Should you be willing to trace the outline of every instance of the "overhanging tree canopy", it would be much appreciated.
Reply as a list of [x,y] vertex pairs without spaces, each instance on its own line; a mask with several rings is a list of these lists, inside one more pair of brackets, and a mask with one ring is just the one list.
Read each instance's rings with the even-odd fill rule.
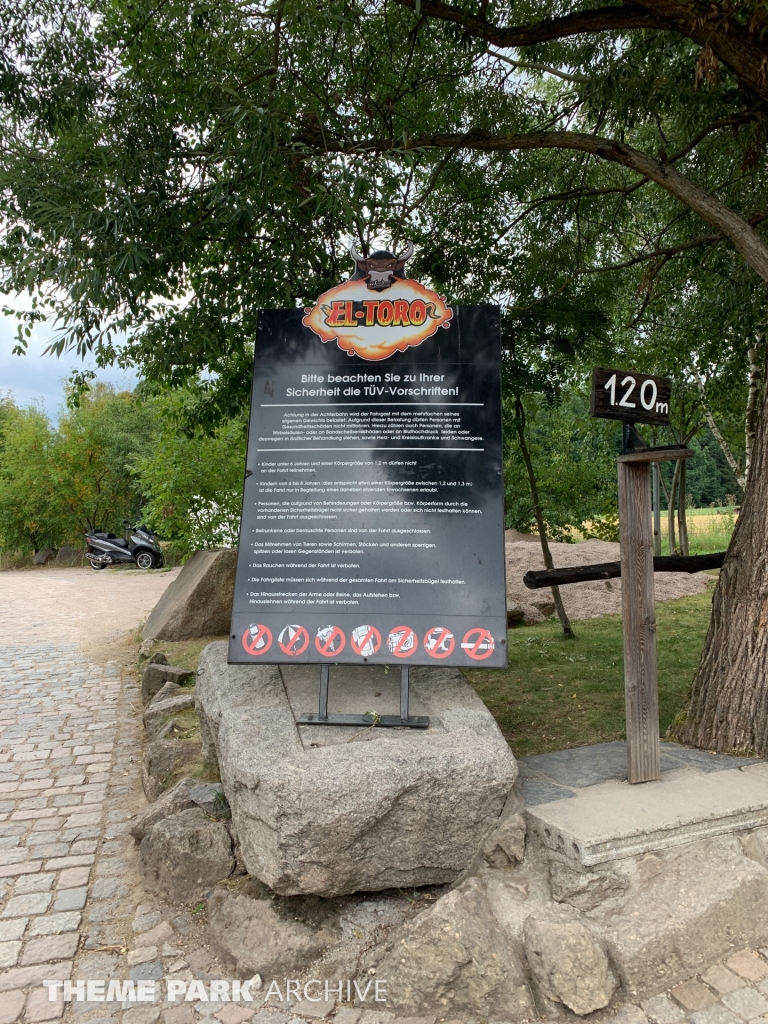
[[[765,240],[766,52],[765,4],[662,2],[600,7],[517,3],[489,3],[391,2],[153,3],[1,0],[0,21],[7,45],[0,79],[4,290],[31,290],[61,328],[59,347],[94,348],[99,358],[136,360],[150,380],[178,385],[209,376],[199,395],[198,418],[212,420],[245,400],[250,343],[259,306],[306,302],[347,269],[343,243],[354,237],[364,246],[381,232],[423,243],[415,268],[459,301],[494,295],[514,311],[560,297],[586,306],[596,302],[614,319],[618,347],[631,347],[627,323],[642,332],[658,326],[660,299],[678,276],[689,305],[704,308],[702,281],[707,274],[726,292],[733,282],[748,299],[720,317],[721,343],[737,368],[764,319],[768,256]],[[716,645],[737,644],[726,616],[715,617]],[[751,587],[732,560],[723,571],[743,593]],[[748,743],[768,750],[768,733]],[[708,686],[706,660],[697,685]],[[747,530],[748,504],[738,530]]]

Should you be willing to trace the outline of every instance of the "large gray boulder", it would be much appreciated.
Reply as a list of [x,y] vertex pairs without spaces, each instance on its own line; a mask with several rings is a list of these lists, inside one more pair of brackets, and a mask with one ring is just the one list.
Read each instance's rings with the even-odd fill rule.
[[[412,713],[430,715],[429,730],[296,726],[295,713],[308,710],[317,699],[316,671],[311,668],[227,665],[227,643],[206,646],[200,658],[196,689],[204,758],[217,761],[246,869],[278,893],[332,895],[456,881],[497,824],[517,775],[517,764],[492,717],[458,669],[411,669]],[[398,700],[396,673],[384,674],[383,669],[363,666],[333,669],[331,675],[331,707],[354,711],[382,709]]]
[[198,898],[232,873],[235,866],[231,838],[225,826],[210,819],[200,808],[193,808],[169,816],[156,823],[144,837],[139,848],[139,870],[145,887],[151,892],[165,896],[175,902],[188,903]]
[[202,637],[226,635],[229,630],[233,599],[237,554],[235,549],[197,551],[185,564],[179,574],[166,590],[150,615],[142,634],[144,639],[152,638],[157,640],[178,641]]

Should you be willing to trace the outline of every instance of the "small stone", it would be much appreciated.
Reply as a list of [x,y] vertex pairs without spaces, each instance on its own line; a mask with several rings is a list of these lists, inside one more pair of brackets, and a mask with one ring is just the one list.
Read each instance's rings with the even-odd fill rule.
[[62,912],[41,916],[33,919],[29,928],[29,935],[53,935],[75,931],[80,925],[81,916],[80,912]]
[[524,926],[524,947],[529,966],[540,989],[546,998],[562,1003],[578,1015],[582,1016],[607,1006],[618,984],[604,951],[595,937],[584,924],[578,921],[557,922],[538,920],[531,916],[526,919]]
[[151,929],[137,936],[134,940],[134,947],[156,946],[160,943],[172,937],[174,933],[170,924],[164,921]]
[[768,977],[768,963],[752,950],[744,950],[727,959],[726,963],[729,968],[741,977],[750,982],[758,982]]
[[292,1012],[299,1016],[321,1019],[327,1017],[333,1010],[335,1006],[335,999],[326,1000],[315,1000],[303,999],[292,1007]]
[[334,1024],[358,1024],[362,1011],[361,1009],[346,1006],[340,1008],[336,1013],[333,1019]]
[[718,1002],[717,997],[701,982],[692,979],[676,986],[670,992],[673,999],[679,1003],[681,1007],[688,1012],[702,1011]]
[[229,816],[229,807],[221,783],[203,783],[196,785],[189,790],[190,799],[207,814],[214,816]]
[[188,1003],[183,1003],[180,1005],[171,1007],[163,1011],[163,1017],[165,1024],[194,1024],[196,1019],[192,1006]]
[[743,980],[721,964],[716,964],[709,968],[702,976],[703,981],[721,995],[735,991],[743,987]]
[[0,921],[0,942],[2,942],[16,939],[20,939],[23,935],[29,919],[30,918],[24,917],[4,921]]
[[739,1018],[724,1006],[718,1003],[718,1004],[701,1011],[691,1013],[688,1018],[692,1024],[743,1024]]
[[191,807],[195,807],[195,801],[190,799],[189,791],[199,783],[193,778],[183,778],[164,793],[152,804],[135,817],[130,828],[131,836],[138,840],[142,840],[154,824],[172,814],[187,810]]
[[163,968],[162,961],[158,960],[143,963],[132,968],[129,972],[129,978],[134,981],[159,981],[163,975]]
[[51,893],[44,892],[12,897],[8,902],[0,917],[7,918],[12,918],[34,914],[40,914],[45,913],[51,901]]
[[142,841],[139,850],[139,871],[147,890],[161,893],[178,902],[185,903],[201,896],[218,882],[230,876],[235,866],[230,835],[223,824],[212,820],[198,807],[168,816],[155,824]]
[[34,990],[30,993],[27,1003],[24,1018],[30,1024],[34,1024],[45,1021],[56,1020],[62,1017],[64,1012],[64,1004],[62,992],[57,991],[55,1000],[49,1000],[47,988],[43,987]]
[[147,946],[130,950],[127,955],[127,961],[129,968],[157,958],[157,946]]
[[661,994],[641,1002],[641,1007],[653,1024],[673,1024],[684,1019],[685,1013],[671,1000],[665,994]]
[[140,914],[137,913],[132,923],[132,928],[135,933],[142,933],[152,928],[161,922],[162,917],[159,911],[147,912]]
[[6,968],[15,966],[22,944],[20,940],[15,941],[0,942],[0,968]]
[[46,936],[29,940],[26,944],[21,960],[22,965],[40,964],[45,962],[68,959],[75,955],[78,945],[80,935],[76,932],[66,934]]
[[[25,994],[21,989],[3,993],[0,1005],[0,1024],[13,1024],[20,1014],[25,1002]],[[44,991],[47,998],[47,989],[42,991]]]
[[758,992],[751,988],[745,987],[722,996],[722,1003],[746,1020],[750,1020],[768,1012],[768,1000]]
[[218,1012],[214,1016],[224,1024],[243,1024],[254,1016],[254,1007],[249,1008],[235,1003],[228,1003]]
[[168,968],[168,973],[176,973],[183,970],[189,966],[187,960],[182,958],[171,963]]
[[53,872],[40,873],[26,876],[19,877],[15,884],[15,894],[20,895],[28,893],[49,891],[56,876]]
[[364,1010],[360,1019],[359,1024],[392,1024],[395,1019],[395,1014],[386,1011]]
[[66,911],[81,910],[85,905],[88,893],[87,885],[77,888],[65,889],[59,892],[56,897],[53,908],[54,911]]
[[126,1008],[122,1016],[122,1024],[152,1024],[160,1018],[160,1008],[156,1006],[148,1006],[141,1007]]
[[646,1015],[640,1007],[633,1004],[625,1004],[619,1008],[616,1014],[612,1019],[611,1024],[648,1024],[648,1019]]

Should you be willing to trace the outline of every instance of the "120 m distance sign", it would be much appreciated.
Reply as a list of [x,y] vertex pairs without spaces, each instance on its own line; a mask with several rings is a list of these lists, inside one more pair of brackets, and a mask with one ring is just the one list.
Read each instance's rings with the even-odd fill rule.
[[378,663],[504,667],[507,658],[500,392],[499,309],[491,306],[449,307],[442,297],[404,276],[405,257],[379,253],[357,261],[354,277],[323,294],[313,308],[261,311],[256,342],[246,475],[229,655],[231,663]]

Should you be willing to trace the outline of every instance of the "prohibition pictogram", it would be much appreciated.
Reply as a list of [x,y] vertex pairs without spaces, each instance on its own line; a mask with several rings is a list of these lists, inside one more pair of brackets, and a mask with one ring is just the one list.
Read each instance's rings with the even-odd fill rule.
[[428,654],[432,657],[438,659],[442,659],[447,657],[453,652],[455,644],[455,639],[453,634],[445,627],[437,626],[429,630],[426,634],[424,640],[424,646]]
[[461,646],[468,656],[475,660],[483,660],[489,657],[493,652],[495,648],[495,642],[490,632],[486,629],[479,627],[474,627],[466,633],[462,642]]
[[305,627],[298,625],[287,625],[280,633],[278,639],[279,646],[284,653],[290,656],[297,656],[303,653],[307,649],[309,642],[309,634]]
[[332,657],[340,653],[343,649],[345,645],[345,636],[342,630],[338,626],[328,625],[319,628],[315,638],[315,645],[318,652],[325,657]]
[[387,642],[389,650],[395,657],[402,658],[406,658],[412,655],[418,646],[418,640],[414,630],[410,627],[406,626],[398,626],[390,631]]
[[272,636],[271,632],[267,626],[260,624],[252,624],[244,633],[242,637],[242,643],[246,652],[252,655],[262,655],[270,648],[272,641]]
[[351,645],[356,654],[366,657],[370,657],[378,651],[381,645],[381,635],[379,631],[375,626],[369,625],[363,625],[355,628],[352,632],[351,641]]

